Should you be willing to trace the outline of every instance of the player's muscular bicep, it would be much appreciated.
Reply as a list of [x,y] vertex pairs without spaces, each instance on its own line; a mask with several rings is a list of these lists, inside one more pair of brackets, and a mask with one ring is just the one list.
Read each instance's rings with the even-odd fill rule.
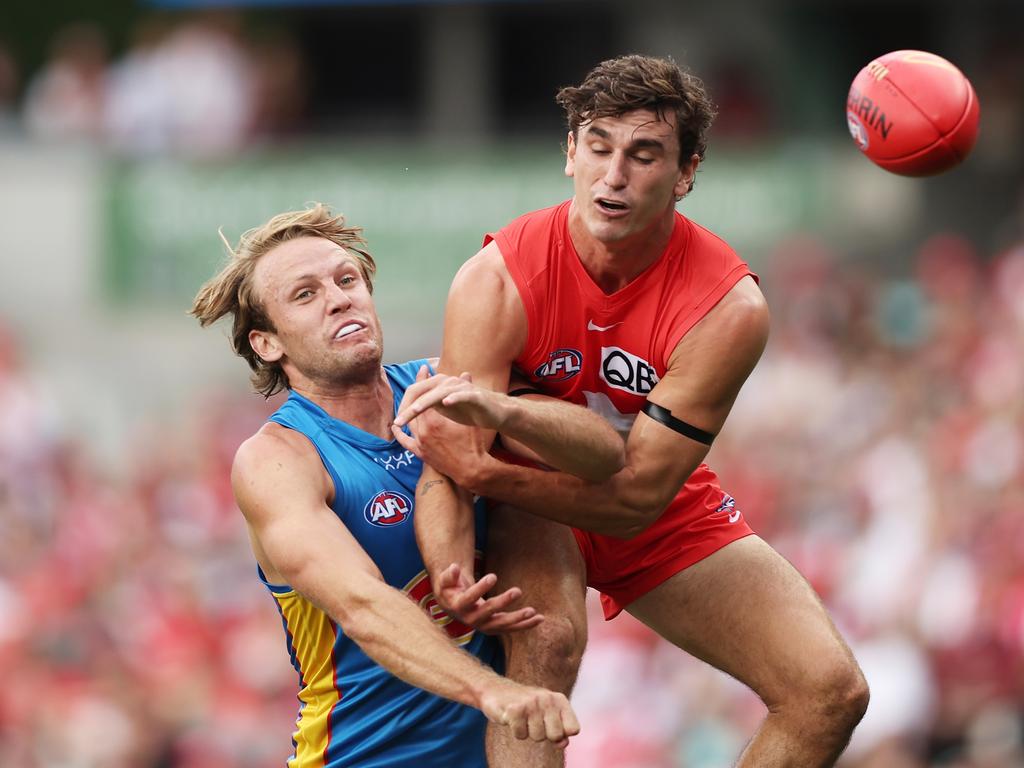
[[439,367],[440,372],[456,375],[468,370],[478,385],[505,392],[512,362],[525,345],[527,328],[526,315],[514,283],[508,272],[496,243],[491,242],[461,267],[453,282],[446,305],[444,339]]
[[[676,418],[713,435],[720,431],[740,389],[761,355],[767,339],[768,315],[764,300],[752,279],[744,278],[711,313],[682,339],[672,354],[666,374],[650,393],[648,400],[666,409]],[[639,413],[626,445],[626,463],[634,482],[651,497],[642,501],[642,507],[663,508],[706,456],[709,446]]]
[[286,582],[303,591],[316,592],[318,587],[310,580],[317,577],[317,569],[332,561],[379,576],[379,572],[329,506],[330,484],[314,449],[301,443],[305,439],[293,434],[276,435],[263,432],[239,448],[232,471],[232,484],[237,502],[246,519],[257,556],[264,558],[268,577]]
[[670,410],[674,416],[702,430],[715,434],[721,429],[740,389],[761,356],[767,341],[769,318],[766,302],[753,279],[747,276],[741,280],[718,305],[678,343],[669,360],[667,374],[650,393],[650,401]]

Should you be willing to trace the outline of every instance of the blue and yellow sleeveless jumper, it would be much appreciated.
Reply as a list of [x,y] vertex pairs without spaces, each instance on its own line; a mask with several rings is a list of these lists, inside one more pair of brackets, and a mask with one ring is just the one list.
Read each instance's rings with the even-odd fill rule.
[[[397,766],[483,768],[485,717],[477,710],[430,694],[403,682],[372,661],[331,618],[287,585],[268,584],[261,571],[260,576],[277,602],[286,632],[288,651],[300,681],[300,708],[293,739],[294,753],[287,761],[288,768],[393,768]],[[386,441],[329,416],[323,409],[294,392],[269,420],[304,434],[315,447],[335,484],[334,512],[379,568],[386,582],[414,599],[461,647],[491,665],[501,668],[499,643],[448,617],[437,605],[415,539],[413,521],[416,484],[421,472],[421,461],[395,441]],[[423,360],[385,367],[397,407]],[[483,512],[477,509],[477,541],[482,541]]]

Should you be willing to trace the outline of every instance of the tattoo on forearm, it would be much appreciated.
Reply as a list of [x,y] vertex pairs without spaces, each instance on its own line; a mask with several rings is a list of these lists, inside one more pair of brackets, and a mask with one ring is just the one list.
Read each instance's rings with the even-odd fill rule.
[[443,480],[431,480],[424,483],[421,493],[422,495],[426,495],[432,487],[436,485],[443,484]]

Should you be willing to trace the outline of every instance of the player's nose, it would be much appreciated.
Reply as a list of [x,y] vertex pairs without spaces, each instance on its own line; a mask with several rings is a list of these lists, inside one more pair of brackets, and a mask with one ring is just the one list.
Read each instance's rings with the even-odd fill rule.
[[620,188],[626,185],[627,181],[626,166],[626,158],[623,153],[613,152],[609,159],[603,177],[604,183],[611,188]]
[[351,298],[347,292],[340,286],[331,280],[326,290],[326,300],[328,312],[332,313],[348,309],[352,303]]

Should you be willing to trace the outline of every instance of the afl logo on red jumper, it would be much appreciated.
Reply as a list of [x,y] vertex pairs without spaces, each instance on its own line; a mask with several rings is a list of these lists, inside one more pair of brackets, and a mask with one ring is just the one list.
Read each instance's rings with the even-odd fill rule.
[[550,353],[547,362],[537,368],[534,374],[537,378],[553,381],[561,381],[569,379],[580,373],[582,366],[582,355],[578,350],[567,348],[560,348]]
[[389,491],[381,491],[366,504],[364,511],[365,518],[370,524],[380,527],[388,527],[400,524],[406,521],[412,515],[412,503],[409,498],[400,493]]

